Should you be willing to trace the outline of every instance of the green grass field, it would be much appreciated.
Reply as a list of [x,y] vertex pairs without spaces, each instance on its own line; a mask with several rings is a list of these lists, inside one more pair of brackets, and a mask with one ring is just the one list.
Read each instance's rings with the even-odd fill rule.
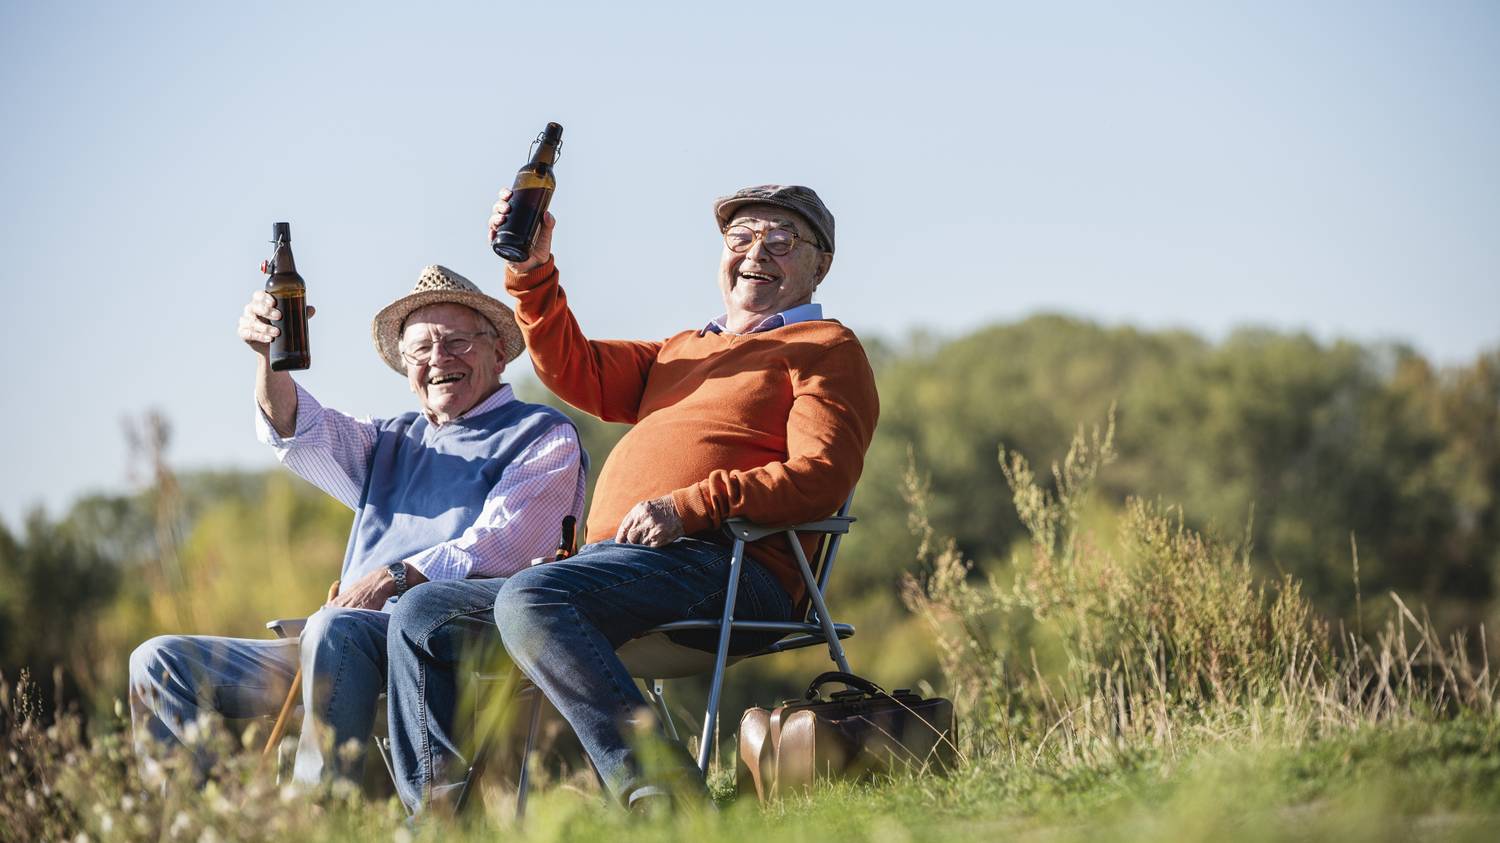
[[1294,746],[1240,732],[1207,737],[1198,749],[1173,753],[1124,747],[1109,761],[1066,769],[1025,758],[986,757],[949,776],[834,785],[762,806],[750,799],[736,799],[727,777],[717,780],[715,809],[642,819],[607,806],[595,790],[567,784],[546,787],[534,797],[527,821],[518,828],[503,793],[487,803],[487,810],[460,823],[439,820],[409,828],[395,802],[371,803],[350,792],[312,799],[280,790],[246,766],[202,789],[182,788],[164,799],[129,772],[129,750],[118,735],[70,749],[67,735],[40,736],[64,755],[53,758],[46,784],[29,787],[34,803],[13,789],[20,770],[6,762],[7,791],[0,835],[5,840],[486,840],[498,838],[577,843],[628,840],[734,841],[760,839],[795,841],[1184,840],[1494,840],[1500,821],[1500,726],[1491,719],[1464,717],[1444,722],[1362,727]]

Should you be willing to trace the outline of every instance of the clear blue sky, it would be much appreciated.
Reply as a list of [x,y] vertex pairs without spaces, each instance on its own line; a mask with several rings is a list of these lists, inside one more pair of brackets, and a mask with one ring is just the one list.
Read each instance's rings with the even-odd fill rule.
[[498,294],[500,267],[483,238],[487,209],[546,120],[565,124],[555,253],[581,322],[593,336],[658,338],[715,316],[717,239],[707,206],[715,195],[775,180],[814,185],[838,216],[839,254],[820,297],[830,313],[864,334],[897,337],[918,326],[949,334],[1050,309],[1115,323],[1186,327],[1214,338],[1245,322],[1361,340],[1401,340],[1448,364],[1500,345],[1500,3],[1438,2],[1083,4],[1025,3],[526,3],[276,4],[8,2],[0,6],[0,279],[10,311],[6,343],[17,353],[2,398],[8,433],[0,443],[0,516],[12,525],[37,501],[56,513],[82,491],[127,487],[121,418],[157,406],[177,427],[171,457],[183,467],[272,465],[251,431],[253,358],[232,333],[238,309],[257,286],[270,223],[290,219],[313,304],[314,368],[302,381],[328,403],[358,413],[392,413],[413,405],[403,381],[377,361],[367,334],[373,312],[410,287],[425,263],[444,263]]

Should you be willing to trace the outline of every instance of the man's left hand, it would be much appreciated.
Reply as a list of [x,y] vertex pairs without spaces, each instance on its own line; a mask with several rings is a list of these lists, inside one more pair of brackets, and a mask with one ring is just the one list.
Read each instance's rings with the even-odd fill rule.
[[637,544],[654,547],[664,546],[683,536],[683,527],[681,519],[669,495],[659,498],[641,502],[632,507],[622,520],[615,538],[616,543]]
[[[396,593],[396,583],[387,567],[382,566],[362,577],[328,603],[329,607],[378,610]],[[427,578],[408,564],[407,569],[407,578],[408,590]]]

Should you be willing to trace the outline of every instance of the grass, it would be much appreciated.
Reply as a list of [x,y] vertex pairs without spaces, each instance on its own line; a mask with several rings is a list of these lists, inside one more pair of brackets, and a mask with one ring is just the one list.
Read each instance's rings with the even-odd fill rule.
[[[1468,717],[1438,722],[1360,728],[1294,747],[1276,741],[1222,742],[1173,757],[1159,750],[1135,748],[1098,765],[1011,764],[994,755],[975,762],[952,777],[827,786],[811,796],[785,799],[767,806],[732,800],[722,787],[718,811],[641,822],[602,806],[597,794],[575,788],[552,788],[538,795],[523,830],[499,812],[461,826],[442,823],[407,830],[394,804],[369,804],[351,792],[318,800],[291,794],[233,767],[212,785],[162,798],[129,773],[129,749],[115,732],[82,745],[58,732],[47,738],[53,747],[72,749],[73,759],[52,758],[50,784],[27,790],[55,802],[23,818],[8,808],[0,834],[5,840],[122,840],[489,840],[497,836],[532,841],[701,840],[866,841],[1046,840],[1160,840],[1413,839],[1489,840],[1500,817],[1500,724]],[[15,768],[7,767],[4,780],[15,783]]]
[[0,694],[0,840],[460,840],[505,837],[530,841],[725,840],[829,841],[1084,840],[1492,839],[1500,816],[1500,722],[1486,653],[1462,638],[1443,639],[1396,595],[1390,595],[1388,623],[1370,637],[1334,630],[1315,617],[1294,579],[1264,583],[1251,573],[1244,543],[1186,530],[1179,510],[1148,502],[1130,501],[1106,543],[1079,526],[1096,477],[1113,458],[1113,421],[1088,436],[1082,430],[1045,487],[1022,456],[1001,452],[1001,466],[1032,541],[1006,565],[981,575],[926,521],[925,484],[914,469],[906,481],[913,527],[923,539],[919,575],[906,580],[901,596],[941,656],[946,691],[959,706],[965,764],[952,776],[832,784],[763,806],[735,798],[725,773],[713,778],[717,809],[642,820],[608,807],[588,785],[554,783],[536,795],[525,827],[514,826],[505,797],[488,800],[486,813],[465,823],[431,822],[409,829],[395,802],[368,801],[351,787],[310,796],[277,787],[249,752],[232,753],[205,785],[171,765],[166,790],[146,784],[119,720],[87,729],[74,714],[48,719],[24,682]]

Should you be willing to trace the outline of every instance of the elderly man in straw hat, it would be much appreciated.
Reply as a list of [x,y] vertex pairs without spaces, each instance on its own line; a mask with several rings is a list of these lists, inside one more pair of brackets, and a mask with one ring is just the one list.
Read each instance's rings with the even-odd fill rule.
[[[719,528],[733,516],[768,524],[798,523],[831,515],[853,490],[876,425],[879,404],[871,369],[858,338],[811,300],[831,267],[834,250],[834,217],[814,191],[802,186],[767,185],[744,189],[714,203],[722,250],[716,278],[724,315],[660,341],[588,340],[569,309],[550,250],[553,221],[548,214],[528,260],[508,266],[505,276],[538,375],[561,399],[605,420],[635,425],[614,447],[598,479],[587,527],[587,544],[573,558],[519,571],[502,582],[444,584],[419,598],[422,602],[448,593],[455,603],[486,591],[496,594],[494,617],[506,651],[570,723],[613,796],[631,808],[662,801],[674,776],[656,777],[643,768],[624,722],[647,704],[614,650],[648,628],[673,621],[720,617],[732,551]],[[444,731],[452,712],[424,710],[396,699],[409,674],[431,669],[428,642],[444,639],[440,631],[402,634],[409,626],[399,611],[390,628],[392,742],[427,748],[419,759],[396,752],[398,788],[409,805],[428,793],[437,801],[464,772]],[[737,619],[789,621],[805,591],[794,557],[785,546],[769,540],[751,545],[738,588]],[[506,191],[490,220],[492,233],[509,211]]]
[[273,297],[256,291],[240,317],[237,334],[258,356],[256,387],[258,433],[288,468],[356,511],[336,596],[308,620],[299,640],[257,640],[199,636],[161,636],[142,645],[131,656],[130,683],[133,722],[138,742],[147,755],[153,742],[181,742],[205,712],[235,719],[275,715],[301,666],[305,713],[293,779],[309,785],[335,775],[357,778],[364,752],[330,754],[331,748],[368,740],[385,678],[388,611],[421,582],[507,575],[556,547],[562,518],[581,514],[587,462],[572,423],[555,409],[518,401],[500,376],[525,347],[511,310],[453,271],[436,265],[424,269],[413,292],[381,310],[372,323],[375,345],[384,363],[407,378],[420,410],[384,419],[360,420],[323,406],[285,372],[271,371],[267,350],[279,316]]

